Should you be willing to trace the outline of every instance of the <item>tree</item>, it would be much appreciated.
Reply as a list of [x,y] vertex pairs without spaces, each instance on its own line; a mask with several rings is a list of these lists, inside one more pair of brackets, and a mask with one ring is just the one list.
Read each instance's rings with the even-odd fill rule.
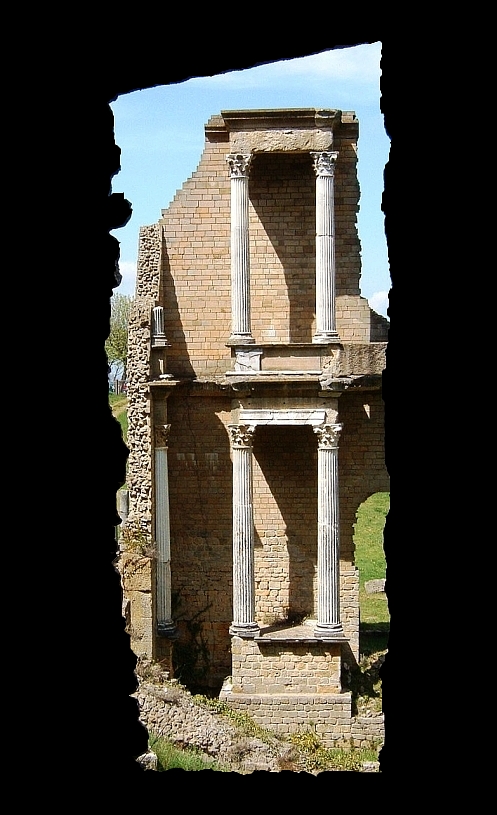
[[106,349],[109,365],[114,367],[115,374],[115,378],[126,380],[126,370],[128,347],[128,326],[133,298],[130,296],[114,293],[111,300],[110,332],[106,344]]

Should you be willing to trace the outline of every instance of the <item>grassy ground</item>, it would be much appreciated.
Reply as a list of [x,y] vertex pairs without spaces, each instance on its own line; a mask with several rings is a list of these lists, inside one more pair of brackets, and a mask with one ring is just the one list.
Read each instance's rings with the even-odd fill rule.
[[359,570],[360,582],[360,598],[361,630],[367,632],[376,629],[387,632],[390,620],[386,596],[384,593],[376,594],[367,594],[364,587],[365,582],[373,579],[384,578],[386,573],[386,565],[383,547],[383,532],[386,516],[388,512],[390,499],[389,493],[377,493],[365,501],[358,510],[354,536],[356,550],[355,555],[356,564]]
[[159,772],[174,769],[182,769],[186,771],[194,771],[209,770],[225,772],[230,770],[229,769],[209,758],[200,751],[193,748],[184,749],[180,749],[176,747],[164,738],[151,734],[149,740],[149,748],[157,755],[158,763],[157,769]]
[[127,418],[127,398],[125,394],[117,394],[109,393],[109,402],[114,416],[119,422],[121,426],[123,434],[123,438],[126,443],[127,440],[128,421]]
[[378,747],[373,745],[367,748],[324,748],[313,730],[302,730],[285,738],[275,738],[274,734],[254,724],[248,714],[238,714],[230,709],[223,709],[223,703],[200,697],[193,697],[194,704],[211,706],[221,718],[227,717],[232,725],[236,722],[238,734],[232,745],[233,750],[232,763],[228,764],[220,760],[214,760],[200,750],[190,746],[183,748],[177,747],[166,738],[149,733],[149,748],[157,755],[157,771],[161,772],[173,769],[182,769],[188,771],[212,770],[219,772],[233,772],[244,773],[248,771],[233,757],[237,755],[242,756],[247,752],[247,739],[255,736],[260,740],[279,745],[278,769],[296,772],[307,772],[315,774],[325,771],[350,770],[362,771],[364,762],[376,762],[378,758]]

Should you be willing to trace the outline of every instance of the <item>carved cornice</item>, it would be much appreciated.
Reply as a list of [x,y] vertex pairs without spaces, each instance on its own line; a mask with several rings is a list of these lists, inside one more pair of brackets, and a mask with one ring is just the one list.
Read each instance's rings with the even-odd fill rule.
[[228,154],[226,158],[229,165],[231,178],[248,177],[253,154]]
[[256,427],[255,425],[241,425],[230,425],[228,426],[230,434],[231,443],[233,448],[252,448],[252,442]]
[[318,437],[318,449],[338,449],[338,441],[343,425],[341,424],[324,424],[319,426],[313,427],[313,430]]
[[168,444],[168,440],[171,426],[170,424],[166,424],[162,425],[156,425],[154,429],[155,437],[155,448],[167,448]]
[[313,159],[314,169],[317,176],[334,176],[335,164],[339,152],[326,152],[311,152],[310,154]]

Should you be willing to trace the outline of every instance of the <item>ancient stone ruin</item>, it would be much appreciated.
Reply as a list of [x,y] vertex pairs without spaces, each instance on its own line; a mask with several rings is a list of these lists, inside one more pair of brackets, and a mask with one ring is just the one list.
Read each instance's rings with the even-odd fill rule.
[[351,664],[359,655],[359,578],[354,562],[353,527],[359,505],[371,494],[390,489],[384,458],[384,413],[381,389],[388,325],[360,295],[360,246],[357,230],[359,191],[356,171],[358,123],[354,113],[337,110],[290,109],[280,110],[224,111],[205,125],[205,147],[200,163],[156,224],[141,228],[136,295],[130,326],[128,376],[129,511],[122,535],[121,569],[128,622],[134,653],[158,660],[191,684],[218,690],[225,701],[250,713],[261,724],[286,733],[313,722],[325,745],[339,744],[351,735],[351,694],[341,685],[342,659]]

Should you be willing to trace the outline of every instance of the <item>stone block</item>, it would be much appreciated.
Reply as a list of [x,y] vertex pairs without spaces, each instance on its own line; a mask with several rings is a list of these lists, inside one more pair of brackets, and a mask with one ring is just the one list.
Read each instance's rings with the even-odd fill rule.
[[381,593],[385,591],[386,579],[382,578],[383,579],[376,579],[370,580],[365,582],[364,586],[367,594]]

